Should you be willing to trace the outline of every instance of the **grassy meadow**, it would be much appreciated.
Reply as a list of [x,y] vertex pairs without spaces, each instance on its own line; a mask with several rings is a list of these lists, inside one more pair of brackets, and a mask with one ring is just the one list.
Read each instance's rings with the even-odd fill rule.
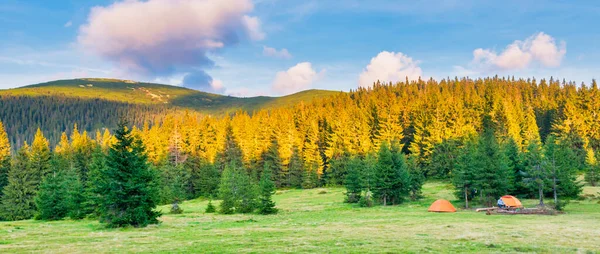
[[[279,253],[283,252],[328,253],[438,253],[442,252],[503,253],[525,252],[532,253],[595,253],[600,251],[600,188],[586,187],[584,194],[587,200],[573,201],[567,207],[566,214],[554,216],[540,215],[496,215],[490,216],[470,210],[459,210],[456,214],[427,213],[428,205],[437,198],[445,198],[457,203],[447,183],[429,182],[424,187],[425,198],[417,202],[411,202],[398,206],[362,208],[343,203],[343,188],[334,188],[278,191],[274,198],[281,211],[276,215],[267,216],[255,215],[230,215],[204,214],[207,200],[196,200],[185,202],[182,206],[184,213],[179,215],[164,214],[161,219],[162,223],[144,228],[106,229],[95,220],[45,222],[32,220],[12,222],[0,222],[0,252],[6,253],[37,252],[72,253],[177,252],[216,253]],[[536,205],[536,200],[522,200],[527,208]],[[167,213],[170,206],[162,206],[162,210]]]

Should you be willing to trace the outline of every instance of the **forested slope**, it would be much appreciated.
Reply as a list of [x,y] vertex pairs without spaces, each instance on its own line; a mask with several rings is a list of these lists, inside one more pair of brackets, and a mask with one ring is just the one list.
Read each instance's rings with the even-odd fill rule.
[[37,128],[41,128],[49,139],[51,144],[56,144],[62,131],[71,131],[74,124],[78,124],[80,130],[94,131],[106,128],[114,128],[119,118],[126,116],[133,125],[142,126],[145,121],[158,122],[168,113],[187,111],[194,114],[222,116],[241,110],[251,113],[260,109],[291,106],[303,101],[309,102],[316,98],[329,96],[340,92],[317,90],[311,90],[281,97],[263,97],[240,98],[207,93],[180,87],[123,80],[105,79],[76,79],[55,81],[12,89],[0,90],[0,120],[4,122],[12,144],[17,147],[22,145],[25,140],[31,141]]

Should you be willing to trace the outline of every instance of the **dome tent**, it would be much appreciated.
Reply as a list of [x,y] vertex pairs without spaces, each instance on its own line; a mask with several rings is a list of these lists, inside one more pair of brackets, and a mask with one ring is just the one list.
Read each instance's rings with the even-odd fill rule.
[[439,199],[432,203],[428,210],[430,212],[456,212],[456,208],[447,200],[443,199]]
[[523,208],[523,206],[520,201],[520,200],[513,196],[509,195],[504,195],[506,196],[502,196],[501,199],[504,203],[505,206],[511,208]]

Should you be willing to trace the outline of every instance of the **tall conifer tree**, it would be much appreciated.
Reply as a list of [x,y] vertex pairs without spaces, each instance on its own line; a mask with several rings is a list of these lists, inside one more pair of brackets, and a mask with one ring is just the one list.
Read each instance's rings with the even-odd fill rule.
[[157,219],[161,214],[154,210],[158,201],[158,190],[156,180],[156,175],[148,166],[147,158],[144,152],[144,147],[141,141],[133,136],[130,129],[126,126],[126,122],[121,121],[115,132],[116,143],[112,145],[106,158],[106,166],[100,173],[100,177],[96,178],[95,187],[98,197],[100,218],[101,222],[106,223],[110,227],[120,227],[128,225],[136,227],[143,227],[149,224],[159,223]]

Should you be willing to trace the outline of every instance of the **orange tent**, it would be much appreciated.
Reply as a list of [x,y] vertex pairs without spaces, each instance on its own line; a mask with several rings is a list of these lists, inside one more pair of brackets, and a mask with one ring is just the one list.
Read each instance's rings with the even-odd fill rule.
[[501,197],[502,200],[507,207],[516,208],[522,208],[523,206],[520,201],[520,200],[513,196],[509,195],[506,195]]
[[431,212],[456,212],[456,210],[454,206],[448,201],[444,199],[438,199],[440,200],[436,200],[429,208],[428,211]]

